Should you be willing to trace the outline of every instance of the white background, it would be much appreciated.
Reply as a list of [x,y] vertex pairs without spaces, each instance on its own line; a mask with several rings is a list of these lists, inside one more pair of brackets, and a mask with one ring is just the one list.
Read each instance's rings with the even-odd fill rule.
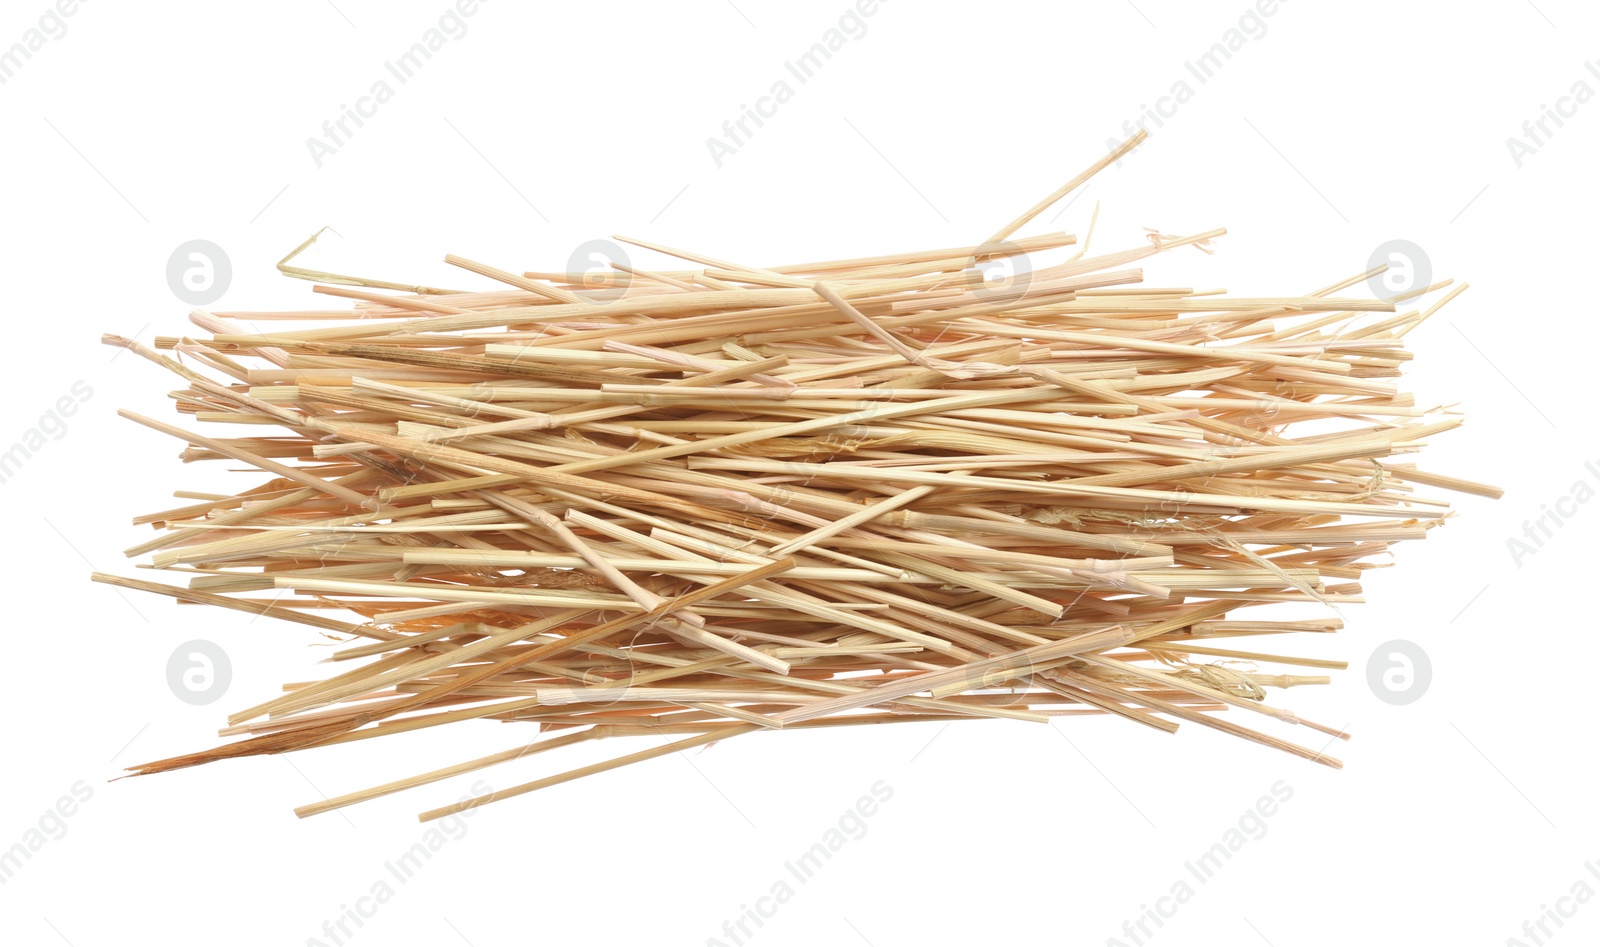
[[[1503,501],[1457,497],[1461,514],[1367,581],[1367,604],[1343,607],[1347,630],[1294,648],[1351,662],[1331,687],[1287,691],[1277,702],[1355,735],[1339,773],[1189,724],[1170,737],[1111,718],[759,735],[484,808],[347,942],[362,944],[704,944],[759,897],[879,779],[895,795],[748,943],[938,945],[978,940],[1099,946],[1185,877],[1197,890],[1148,942],[1179,945],[1503,944],[1583,878],[1600,891],[1591,744],[1594,631],[1591,502],[1518,567],[1506,542],[1600,467],[1593,412],[1595,162],[1600,103],[1586,103],[1518,167],[1505,142],[1590,72],[1596,11],[1573,0],[1409,4],[1285,2],[1207,84],[1184,69],[1251,9],[1244,0],[976,4],[891,0],[719,170],[705,145],[849,9],[843,0],[518,5],[493,0],[319,170],[305,143],[446,12],[446,0],[121,4],[91,0],[0,89],[6,378],[0,446],[21,438],[80,379],[94,396],[1,490],[9,576],[0,849],[18,841],[80,779],[94,796],[0,888],[0,941],[19,944],[307,944],[424,832],[413,815],[466,793],[470,777],[301,822],[292,806],[516,745],[530,733],[490,723],[108,783],[126,765],[213,745],[226,714],[321,673],[327,642],[310,629],[89,584],[90,567],[134,575],[121,550],[149,537],[130,517],[176,504],[169,491],[254,484],[220,464],[180,466],[178,442],[115,417],[119,406],[170,419],[171,375],[98,343],[102,331],[150,338],[187,331],[187,308],[167,288],[167,256],[188,239],[214,240],[231,258],[235,276],[218,309],[306,308],[323,302],[272,264],[322,225],[334,227],[302,262],[323,269],[439,285],[481,285],[441,262],[452,251],[508,269],[559,269],[584,240],[620,232],[759,265],[975,243],[1080,169],[1181,78],[1195,93],[1137,154],[1032,229],[1082,232],[1098,200],[1100,249],[1137,246],[1146,226],[1174,235],[1227,226],[1214,258],[1185,250],[1149,262],[1149,283],[1298,295],[1364,270],[1374,247],[1399,237],[1425,248],[1436,276],[1469,280],[1474,288],[1408,338],[1418,355],[1405,380],[1420,404],[1461,403],[1470,423],[1432,442],[1421,466],[1507,487]],[[173,648],[197,637],[223,646],[235,672],[226,698],[198,708],[173,697],[164,670]],[[1417,703],[1392,707],[1368,689],[1367,659],[1389,639],[1416,641],[1432,659],[1432,685]],[[1280,779],[1294,795],[1213,879],[1198,885],[1184,870]],[[643,745],[617,743],[484,772],[503,787]],[[45,0],[5,0],[0,45],[20,40],[46,9]],[[1549,943],[1600,939],[1600,901],[1578,907]]]

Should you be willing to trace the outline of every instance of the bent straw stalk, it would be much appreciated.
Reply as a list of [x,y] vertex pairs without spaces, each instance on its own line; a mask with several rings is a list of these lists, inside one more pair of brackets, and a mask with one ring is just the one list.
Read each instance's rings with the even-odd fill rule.
[[[232,757],[305,749],[484,719],[533,723],[545,738],[303,807],[306,816],[579,743],[622,736],[669,738],[656,746],[424,813],[429,819],[683,749],[755,732],[888,723],[1113,715],[1168,733],[1190,721],[1335,767],[1337,759],[1249,724],[1346,734],[1266,702],[1267,689],[1324,684],[1344,663],[1223,639],[1335,632],[1340,620],[1238,620],[1231,612],[1264,603],[1359,603],[1362,573],[1399,541],[1421,538],[1451,513],[1417,486],[1498,497],[1498,489],[1399,461],[1463,419],[1397,391],[1406,335],[1464,287],[1422,310],[1400,307],[1450,284],[1374,301],[1337,296],[1373,272],[1295,297],[1248,297],[1144,285],[1137,261],[1184,246],[1206,248],[1219,229],[1023,270],[1024,258],[1074,245],[1070,234],[1012,235],[1143,138],[1140,134],[977,246],[762,268],[632,240],[694,265],[660,272],[618,265],[612,274],[514,273],[454,256],[446,260],[496,285],[464,292],[280,268],[357,307],[292,313],[192,313],[197,335],[159,338],[154,348],[106,337],[180,377],[176,406],[198,426],[249,426],[213,436],[125,411],[126,418],[184,443],[184,461],[227,460],[269,476],[234,495],[178,493],[193,502],[137,518],[159,534],[127,551],[188,579],[178,585],[96,573],[95,581],[308,625],[347,644],[329,658],[337,672],[230,715],[221,746],[133,767],[141,775]],[[980,265],[1008,259],[1020,274],[1002,285],[984,279]]]

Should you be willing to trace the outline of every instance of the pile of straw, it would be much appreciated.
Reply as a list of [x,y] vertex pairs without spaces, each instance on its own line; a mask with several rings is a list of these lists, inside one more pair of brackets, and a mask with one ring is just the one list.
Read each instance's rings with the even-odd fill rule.
[[[1227,709],[1345,737],[1265,701],[1268,690],[1329,680],[1282,670],[1343,668],[1343,663],[1260,652],[1222,639],[1334,632],[1340,620],[1235,620],[1230,613],[1259,603],[1358,603],[1361,573],[1398,541],[1421,537],[1449,513],[1417,486],[1497,496],[1497,490],[1399,462],[1462,417],[1421,408],[1397,389],[1407,334],[1465,286],[1420,311],[1405,305],[1449,284],[1380,300],[1339,297],[1374,274],[1364,272],[1302,296],[1265,298],[1143,285],[1138,260],[1182,247],[1205,247],[1221,230],[1027,268],[1024,261],[1077,242],[1068,234],[1012,235],[1139,140],[1134,139],[978,246],[761,268],[634,241],[694,265],[657,272],[620,265],[608,274],[514,273],[450,256],[494,288],[454,292],[284,269],[322,280],[317,292],[357,300],[357,311],[192,314],[197,336],[159,338],[154,348],[106,337],[180,376],[175,405],[199,427],[248,425],[245,436],[205,435],[125,411],[125,417],[184,442],[184,461],[223,460],[269,477],[233,495],[178,494],[194,502],[138,518],[160,532],[128,553],[188,579],[183,586],[98,574],[97,581],[306,624],[349,641],[331,657],[340,672],[235,713],[221,734],[243,740],[132,768],[146,774],[223,758],[323,746],[483,718],[538,723],[538,741],[304,807],[302,816],[582,741],[624,736],[665,737],[648,749],[425,813],[427,819],[643,759],[756,731],[848,725],[1109,714],[1167,732],[1194,722],[1337,767],[1330,755],[1215,714]],[[985,278],[997,260],[1012,264],[1008,279]]]

